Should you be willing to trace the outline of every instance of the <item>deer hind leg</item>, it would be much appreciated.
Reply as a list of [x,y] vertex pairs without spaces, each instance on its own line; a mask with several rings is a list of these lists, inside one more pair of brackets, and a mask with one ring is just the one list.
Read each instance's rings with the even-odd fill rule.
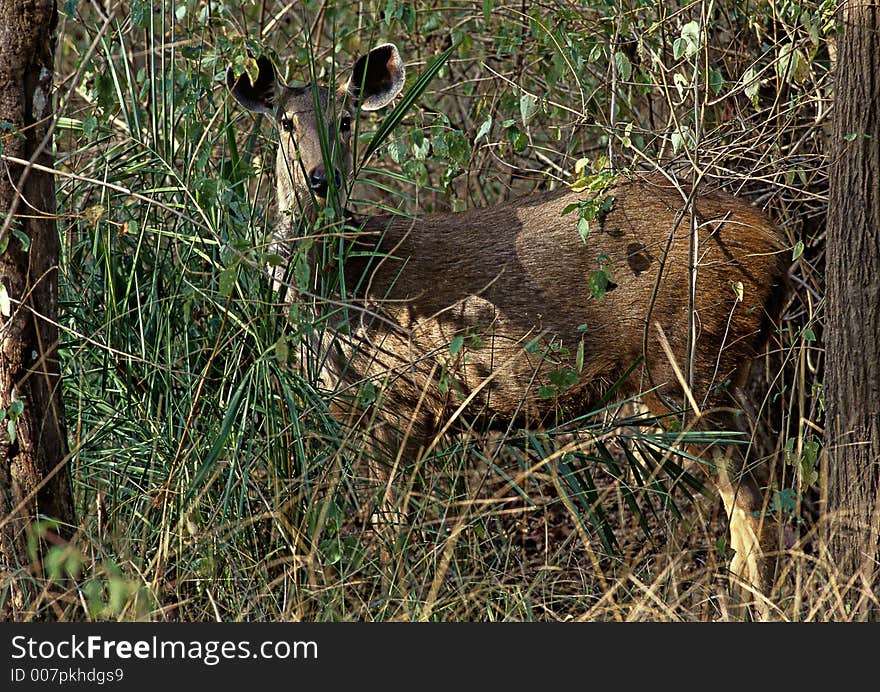
[[757,478],[744,464],[738,449],[732,444],[712,451],[715,470],[713,480],[722,499],[728,519],[731,547],[734,553],[729,567],[732,577],[741,585],[746,585],[756,592],[758,613],[764,618],[768,616],[767,603],[763,596],[768,595],[772,586],[774,566],[772,557],[775,535],[766,512],[765,497]]

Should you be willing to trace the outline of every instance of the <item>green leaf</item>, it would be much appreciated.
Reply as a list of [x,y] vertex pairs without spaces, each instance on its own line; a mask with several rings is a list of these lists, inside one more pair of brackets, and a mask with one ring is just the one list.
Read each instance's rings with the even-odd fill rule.
[[509,142],[515,153],[520,153],[524,151],[528,144],[528,140],[525,134],[520,131],[517,127],[513,126],[507,129],[507,137]]
[[582,241],[585,243],[590,233],[590,224],[587,218],[582,217],[578,219],[577,229],[579,234]]
[[562,368],[562,369],[548,373],[548,377],[550,380],[557,388],[561,392],[565,391],[576,384],[578,380],[577,372],[569,368]]
[[133,24],[142,28],[146,28],[149,24],[152,11],[152,4],[151,0],[131,0],[129,6],[129,16]]
[[427,158],[431,145],[429,140],[425,137],[423,132],[417,128],[412,131],[412,153],[416,160],[423,161]]
[[793,251],[793,255],[792,259],[795,260],[802,256],[804,251],[804,245],[803,241],[797,241],[794,246]]
[[28,235],[19,229],[15,228],[16,229],[12,229],[12,234],[20,241],[23,251],[26,252],[30,249],[31,241]]
[[196,60],[200,58],[205,51],[203,46],[183,46],[180,52],[183,57],[189,60]]
[[803,451],[800,463],[801,480],[800,487],[802,491],[806,491],[809,487],[818,481],[818,460],[820,449],[819,441],[811,440],[804,443]]
[[539,398],[543,399],[547,399],[554,398],[557,392],[555,387],[547,385],[544,385],[538,388],[538,394]]
[[7,431],[10,442],[10,445],[15,445],[16,439],[16,433],[15,422],[11,419],[7,421]]
[[247,55],[242,61],[242,66],[244,71],[248,76],[252,84],[256,84],[259,76],[259,66],[256,58]]
[[227,297],[230,295],[235,285],[237,277],[237,266],[231,266],[223,269],[218,276],[218,290],[222,296]]
[[770,511],[776,512],[780,512],[788,514],[792,513],[797,508],[797,496],[795,492],[792,488],[787,488],[775,492],[772,497],[769,507]]
[[100,580],[96,578],[91,578],[80,588],[86,601],[89,613],[93,617],[98,616],[103,609],[103,588]]
[[93,138],[98,126],[98,122],[96,116],[90,115],[83,118],[82,125],[83,134],[89,139]]
[[458,334],[451,341],[449,350],[451,355],[454,356],[458,354],[461,350],[464,342],[464,335]]
[[117,102],[116,88],[112,75],[105,73],[98,73],[94,79],[94,88],[95,96],[100,106],[105,112],[114,108]]
[[626,148],[632,147],[632,141],[631,137],[633,128],[633,122],[628,122],[625,127],[623,136],[621,138],[621,142]]
[[743,75],[741,82],[744,88],[744,92],[748,98],[754,102],[756,99],[760,90],[760,80],[754,67],[749,67]]
[[632,73],[632,65],[627,55],[621,51],[617,51],[614,56],[615,64],[618,77],[623,81],[629,81]]
[[812,342],[816,341],[816,336],[814,331],[809,328],[804,328],[802,334],[803,339],[808,342]]
[[388,143],[388,152],[391,159],[394,163],[401,164],[406,158],[408,151],[406,143],[398,139],[395,139]]
[[526,126],[533,120],[538,111],[537,99],[533,96],[527,93],[523,93],[519,103],[521,118],[523,125]]
[[493,119],[491,115],[488,115],[479,128],[477,132],[474,140],[474,144],[479,141],[483,137],[488,135],[491,129],[493,123]]
[[80,576],[83,559],[79,551],[69,546],[51,546],[45,556],[45,563],[51,578],[57,580],[66,577],[74,579]]
[[724,88],[724,80],[720,71],[710,68],[709,71],[709,87],[713,94],[717,96]]
[[675,60],[680,59],[684,54],[686,47],[686,42],[681,38],[676,38],[673,43],[673,56]]
[[805,459],[809,464],[814,465],[818,462],[818,456],[820,448],[819,442],[816,440],[810,440],[804,443],[803,454]]
[[286,336],[282,335],[276,343],[274,348],[276,360],[283,366],[287,364],[289,359],[289,353],[290,351],[288,341]]
[[65,0],[62,8],[67,17],[73,19],[78,4],[78,0]]
[[683,26],[681,30],[681,37],[685,44],[684,53],[689,57],[693,55],[699,50],[701,43],[701,35],[700,26],[697,21],[691,21]]
[[25,407],[23,400],[13,400],[8,407],[10,419],[14,421],[23,413]]
[[609,280],[607,272],[603,269],[599,269],[591,272],[588,281],[589,287],[593,296],[597,301],[602,299],[607,291]]
[[810,66],[807,58],[802,51],[791,42],[787,42],[780,47],[777,58],[774,65],[779,78],[785,81],[790,82],[802,83],[810,77]]
[[116,614],[122,612],[123,608],[132,592],[132,587],[129,581],[120,577],[112,577],[108,582],[109,599],[108,606],[111,613]]
[[386,0],[386,1],[383,13],[386,25],[390,25],[393,19],[397,13],[397,4],[396,0]]
[[63,568],[66,558],[64,549],[57,546],[52,546],[44,556],[43,564],[50,579],[57,580],[61,579],[63,574]]
[[688,126],[683,125],[670,135],[670,140],[673,146],[673,151],[676,155],[688,144],[692,145],[694,140],[691,130]]
[[371,382],[365,382],[359,391],[358,400],[361,406],[368,406],[376,402],[379,398],[379,388]]

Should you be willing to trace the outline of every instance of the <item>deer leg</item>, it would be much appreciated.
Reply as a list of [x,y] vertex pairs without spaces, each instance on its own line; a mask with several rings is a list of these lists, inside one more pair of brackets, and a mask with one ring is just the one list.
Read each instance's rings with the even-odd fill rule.
[[390,594],[395,584],[395,572],[393,557],[393,547],[397,541],[403,522],[403,514],[398,510],[394,489],[394,482],[399,468],[400,458],[395,444],[396,434],[390,422],[377,421],[372,430],[373,438],[367,448],[370,480],[378,492],[378,500],[374,509],[370,515],[370,524],[378,542],[379,562],[383,591]]
[[399,432],[392,422],[380,421],[375,424],[373,431],[374,442],[371,446],[369,464],[371,478],[380,492],[377,507],[371,518],[374,527],[390,526],[398,530],[404,525],[404,514],[397,506],[394,489],[394,483],[398,476],[403,458],[402,449],[398,442]]
[[371,478],[378,490],[378,500],[376,508],[370,518],[372,527],[379,541],[379,555],[384,590],[388,592],[400,581],[397,574],[398,567],[394,558],[394,550],[409,525],[405,509],[394,490],[404,468],[416,460],[427,437],[428,422],[416,412],[411,420],[402,421],[396,416],[389,415],[377,420],[372,429],[373,440],[371,444],[369,466]]
[[764,494],[758,481],[742,461],[738,450],[733,449],[733,445],[727,445],[721,449],[715,450],[714,459],[716,472],[713,480],[723,502],[728,519],[731,547],[734,553],[729,567],[731,575],[741,583],[750,586],[759,596],[757,606],[762,619],[770,615],[765,600],[760,597],[768,595],[772,585],[774,563],[770,557],[773,551],[774,534],[765,510]]

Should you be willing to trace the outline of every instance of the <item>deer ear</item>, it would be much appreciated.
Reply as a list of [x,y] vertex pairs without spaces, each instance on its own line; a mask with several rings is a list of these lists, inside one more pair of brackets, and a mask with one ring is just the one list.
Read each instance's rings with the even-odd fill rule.
[[255,83],[251,82],[249,75],[245,72],[237,77],[231,67],[227,71],[226,80],[227,88],[237,101],[245,108],[251,111],[270,114],[274,112],[276,88],[276,72],[272,63],[264,54],[256,60],[258,68],[258,75]]
[[391,43],[378,46],[357,60],[352,70],[351,76],[345,89],[363,111],[374,111],[380,109],[393,100],[402,90],[405,79],[405,68],[397,47]]

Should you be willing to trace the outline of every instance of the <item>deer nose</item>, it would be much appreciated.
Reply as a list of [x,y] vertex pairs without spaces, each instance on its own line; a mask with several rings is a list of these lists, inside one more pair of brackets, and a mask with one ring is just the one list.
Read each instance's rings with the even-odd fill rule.
[[[327,176],[323,167],[316,167],[310,172],[308,181],[311,189],[317,197],[325,198],[327,196],[328,184]],[[335,184],[338,190],[342,184],[342,178],[339,172],[335,170]]]

